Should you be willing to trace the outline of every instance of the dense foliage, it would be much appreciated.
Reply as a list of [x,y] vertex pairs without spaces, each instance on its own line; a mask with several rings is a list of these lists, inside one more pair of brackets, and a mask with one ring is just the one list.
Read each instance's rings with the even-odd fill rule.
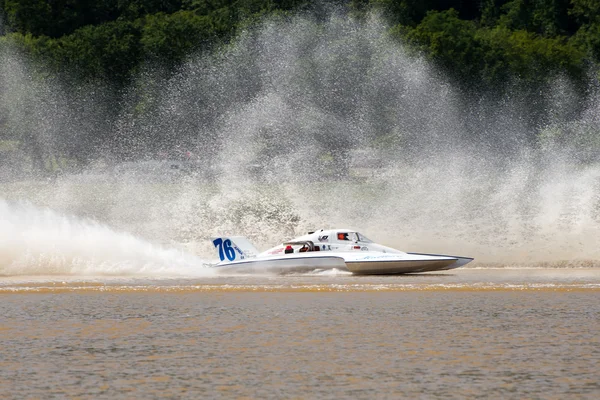
[[4,0],[1,4],[9,39],[15,40],[31,53],[45,60],[58,69],[68,66],[78,71],[85,77],[101,77],[123,84],[143,61],[151,60],[174,66],[191,53],[210,47],[229,38],[241,25],[258,16],[280,10],[290,10],[300,6],[305,2],[297,0],[277,1],[243,0],[59,0],[55,1],[39,0]]
[[[102,76],[121,83],[144,61],[150,59],[174,66],[192,52],[208,48],[227,40],[242,26],[262,15],[318,6],[319,2],[293,0],[2,0],[1,5],[8,36],[37,56],[43,57],[58,69],[68,65],[86,76]],[[468,2],[460,0],[352,0],[345,5],[346,9],[360,15],[371,9],[381,10],[392,25],[393,34],[422,50],[462,82],[475,80],[492,84],[504,81],[508,75],[515,75],[527,80],[537,81],[556,72],[565,72],[575,78],[580,78],[589,63],[600,61],[600,2],[593,0],[483,0]]]
[[581,79],[586,72],[588,64],[600,60],[600,3],[594,0],[484,0],[469,2],[458,0],[373,0],[369,2],[386,9],[394,26],[393,33],[421,49],[462,82],[473,81],[494,84],[504,82],[508,76],[516,76],[526,81],[540,81],[559,73],[566,73],[576,79]]

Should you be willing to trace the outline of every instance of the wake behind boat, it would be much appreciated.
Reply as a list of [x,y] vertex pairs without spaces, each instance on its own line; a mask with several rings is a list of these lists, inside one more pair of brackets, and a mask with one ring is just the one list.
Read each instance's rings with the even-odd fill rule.
[[408,253],[373,242],[358,232],[347,229],[321,230],[307,234],[281,244],[261,253],[245,238],[240,236],[220,237],[213,240],[213,244],[218,251],[220,262],[214,267],[229,271],[244,272],[252,272],[259,269],[266,269],[280,273],[305,272],[330,269],[346,270],[359,275],[380,275],[414,273],[447,270],[460,267],[470,262],[474,258],[434,254]]

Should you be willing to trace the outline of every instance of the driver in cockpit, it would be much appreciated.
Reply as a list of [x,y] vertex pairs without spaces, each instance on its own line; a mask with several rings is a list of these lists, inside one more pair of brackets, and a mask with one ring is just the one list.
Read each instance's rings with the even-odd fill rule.
[[343,241],[347,241],[349,240],[348,233],[345,233],[339,232],[337,235],[338,240]]

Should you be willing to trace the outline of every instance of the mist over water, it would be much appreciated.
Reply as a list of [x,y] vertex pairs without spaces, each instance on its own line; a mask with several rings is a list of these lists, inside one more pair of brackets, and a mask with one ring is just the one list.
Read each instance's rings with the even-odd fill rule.
[[535,139],[559,129],[579,138],[600,131],[600,99],[591,83],[585,99],[565,79],[560,79],[534,102],[519,84],[502,94],[468,98],[425,60],[386,36],[386,26],[375,17],[362,24],[334,13],[323,23],[302,15],[288,20],[272,20],[241,34],[235,42],[210,56],[194,56],[171,78],[149,65],[136,79],[118,105],[108,101],[108,87],[75,86],[35,77],[30,63],[6,49],[1,49],[0,106],[8,125],[20,127],[20,135],[32,135],[43,144],[44,157],[94,149],[86,166],[61,161],[62,174],[51,179],[36,176],[34,159],[13,151],[8,162],[0,163],[0,275],[26,270],[33,274],[56,273],[163,273],[170,265],[202,266],[202,259],[215,258],[208,238],[221,234],[246,235],[261,249],[315,228],[352,227],[379,242],[405,250],[473,256],[482,266],[600,266],[600,166],[584,145],[542,144]]

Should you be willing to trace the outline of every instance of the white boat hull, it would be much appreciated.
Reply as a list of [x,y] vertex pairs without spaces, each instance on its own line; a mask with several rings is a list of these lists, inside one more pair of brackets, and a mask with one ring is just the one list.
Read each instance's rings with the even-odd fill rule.
[[468,258],[440,255],[432,255],[404,253],[400,254],[384,254],[372,252],[358,252],[300,253],[283,256],[275,256],[242,260],[216,266],[222,272],[247,274],[264,273],[274,273],[278,274],[310,272],[320,270],[328,270],[335,269],[348,271],[358,275],[384,275],[414,273],[447,270],[460,267],[473,259]]

